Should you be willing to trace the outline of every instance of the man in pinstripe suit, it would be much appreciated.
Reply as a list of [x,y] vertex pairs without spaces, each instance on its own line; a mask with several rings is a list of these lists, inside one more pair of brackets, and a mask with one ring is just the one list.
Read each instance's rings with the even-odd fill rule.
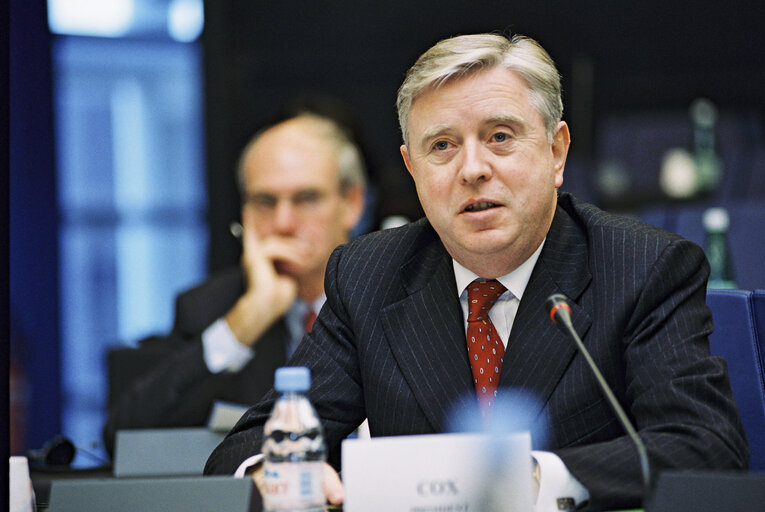
[[[533,39],[484,34],[447,39],[430,49],[413,65],[399,91],[398,108],[404,143],[400,152],[414,180],[426,218],[407,226],[369,235],[337,249],[329,260],[325,283],[327,301],[311,334],[301,344],[290,364],[309,366],[314,377],[310,396],[323,421],[331,462],[337,463],[340,442],[367,416],[372,436],[444,432],[449,414],[458,405],[473,407],[480,416],[466,345],[467,287],[475,278],[496,279],[507,289],[488,313],[505,348],[497,396],[522,388],[540,400],[534,415],[550,434],[534,455],[542,469],[537,510],[556,510],[556,498],[567,497],[590,510],[638,506],[643,492],[637,455],[575,346],[549,322],[544,301],[552,293],[565,293],[573,302],[573,323],[646,443],[653,471],[669,468],[746,468],[748,450],[722,359],[710,356],[707,339],[713,324],[704,298],[708,267],[701,248],[674,235],[601,211],[559,191],[570,140],[568,127],[562,119],[559,75],[547,53]],[[241,472],[257,461],[264,423],[276,398],[273,392],[249,411],[211,456],[205,469],[206,474]],[[331,503],[343,500],[340,482],[331,477],[325,485]]]

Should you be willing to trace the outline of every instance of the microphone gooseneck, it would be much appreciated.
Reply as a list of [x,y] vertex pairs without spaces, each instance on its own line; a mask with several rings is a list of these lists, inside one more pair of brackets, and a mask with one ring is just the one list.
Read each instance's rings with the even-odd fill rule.
[[611,389],[574,328],[571,319],[571,308],[565,295],[559,294],[552,294],[545,303],[551,319],[563,332],[571,337],[586,360],[608,401],[634,445],[639,457],[646,496],[650,488],[650,472],[647,453],[646,449],[636,430]]

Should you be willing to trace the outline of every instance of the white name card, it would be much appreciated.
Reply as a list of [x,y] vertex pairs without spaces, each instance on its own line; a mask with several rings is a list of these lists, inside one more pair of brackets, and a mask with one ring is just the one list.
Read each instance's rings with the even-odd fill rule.
[[444,434],[373,438],[369,440],[346,439],[342,446],[342,477],[345,489],[344,511],[351,512],[397,511],[408,512],[526,512],[533,510],[532,489],[532,470],[530,434],[525,432],[491,436],[480,434]]

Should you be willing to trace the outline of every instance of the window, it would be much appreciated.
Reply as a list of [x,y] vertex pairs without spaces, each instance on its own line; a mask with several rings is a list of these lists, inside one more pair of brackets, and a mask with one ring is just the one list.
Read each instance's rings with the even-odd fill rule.
[[[91,447],[98,457],[107,396],[106,352],[116,345],[130,345],[146,335],[166,333],[171,327],[174,299],[178,292],[202,280],[206,268],[207,246],[201,51],[196,39],[201,31],[202,0],[151,1],[147,0],[49,0],[49,26],[57,36],[52,47],[60,235],[62,394],[62,431],[79,447]],[[83,453],[74,463],[82,466],[98,463]]]

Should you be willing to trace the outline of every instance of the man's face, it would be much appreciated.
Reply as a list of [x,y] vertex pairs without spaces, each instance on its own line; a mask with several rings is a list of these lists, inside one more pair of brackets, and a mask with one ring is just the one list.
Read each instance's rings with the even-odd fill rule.
[[277,260],[276,265],[279,272],[292,275],[299,279],[313,277],[322,279],[329,256],[335,247],[348,241],[348,233],[359,220],[363,206],[363,193],[359,186],[341,193],[336,159],[326,140],[318,136],[312,122],[297,118],[283,123],[263,133],[245,157],[244,166],[247,198],[243,207],[243,222],[252,222],[259,239],[277,237],[287,242],[300,257],[301,265]]
[[530,103],[528,85],[514,72],[495,67],[448,82],[440,87],[427,89],[414,100],[409,117],[409,145],[400,147],[406,166],[414,180],[423,209],[451,256],[463,265],[484,277],[497,277],[512,271],[530,256],[546,236],[556,205],[556,189],[562,184],[564,165],[569,143],[569,134],[565,123],[559,122],[552,145],[548,140],[542,116]]

